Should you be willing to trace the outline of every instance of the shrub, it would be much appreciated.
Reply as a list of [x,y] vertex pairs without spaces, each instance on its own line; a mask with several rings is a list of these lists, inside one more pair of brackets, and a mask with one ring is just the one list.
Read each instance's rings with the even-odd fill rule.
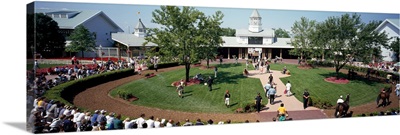
[[125,100],[128,100],[134,96],[130,93],[124,90],[119,90],[118,92],[117,90],[117,95],[121,98]]
[[47,91],[46,92],[44,96],[49,99],[51,99],[59,101],[68,105],[72,105],[72,102],[75,96],[86,89],[97,85],[129,76],[134,74],[134,69],[122,69],[124,70],[119,70],[90,76],[82,79],[70,81],[56,86]]
[[[164,68],[172,67],[179,66],[179,62],[173,62],[169,63],[159,63],[157,68],[159,69]],[[155,69],[154,68],[154,65],[152,64],[147,67],[151,70]]]

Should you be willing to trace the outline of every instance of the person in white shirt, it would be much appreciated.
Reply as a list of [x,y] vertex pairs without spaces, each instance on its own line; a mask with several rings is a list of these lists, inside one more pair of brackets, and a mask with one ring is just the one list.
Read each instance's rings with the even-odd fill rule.
[[77,129],[78,133],[80,130],[80,128],[79,128],[82,124],[82,120],[84,119],[86,114],[83,112],[82,113],[78,113],[80,114],[76,117],[76,124],[78,128]]
[[156,128],[160,128],[161,123],[159,119],[160,118],[156,118],[155,122],[154,123],[154,127]]
[[124,127],[127,131],[127,129],[132,129],[134,123],[136,123],[136,120],[130,120],[127,118],[125,124],[124,122]]
[[150,116],[150,117],[146,122],[148,126],[147,128],[154,128],[155,126],[155,121],[153,120],[154,118],[154,116]]
[[136,120],[137,125],[138,123],[138,128],[143,128],[143,126],[142,126],[145,122],[145,118],[144,120],[145,114],[141,114],[139,118],[137,119]]
[[292,95],[291,90],[291,85],[289,80],[287,84],[286,83],[286,88],[287,92],[286,95],[287,97]]
[[166,125],[166,127],[173,127],[173,120],[171,118]]

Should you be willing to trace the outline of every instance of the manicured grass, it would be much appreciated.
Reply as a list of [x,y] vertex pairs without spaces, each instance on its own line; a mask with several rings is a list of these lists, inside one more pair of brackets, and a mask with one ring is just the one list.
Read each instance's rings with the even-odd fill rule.
[[[130,92],[135,96],[139,98],[139,100],[132,102],[132,104],[159,108],[163,109],[184,111],[191,112],[225,113],[233,113],[235,109],[242,107],[249,103],[253,103],[257,93],[264,93],[259,79],[251,78],[247,78],[242,75],[243,69],[245,68],[245,64],[224,64],[220,65],[210,65],[218,67],[218,75],[214,82],[213,89],[210,93],[208,87],[202,84],[185,87],[184,99],[179,98],[175,87],[171,86],[172,82],[177,81],[184,78],[185,74],[185,70],[183,69],[162,73],[152,78],[137,80],[119,87],[112,91],[111,95],[116,96],[118,90],[125,90]],[[190,77],[192,77],[196,74],[201,73],[206,77],[210,76],[214,76],[214,69],[201,70],[197,67],[192,67],[190,71]],[[224,104],[224,94],[226,90],[230,90],[231,96],[230,103],[233,107],[227,108]]]
[[[63,66],[67,64],[39,64],[39,68],[46,68],[58,66]],[[32,70],[34,65],[35,64],[27,64],[27,70]]]
[[[131,104],[153,107],[163,109],[184,111],[191,112],[222,113],[233,113],[235,109],[242,107],[249,103],[253,103],[257,93],[264,93],[260,80],[255,78],[247,78],[242,75],[245,64],[225,64],[221,65],[211,65],[218,66],[219,71],[213,87],[213,91],[208,91],[208,87],[203,84],[185,87],[184,99],[179,98],[175,87],[171,86],[172,82],[182,79],[185,75],[185,70],[181,69],[159,74],[153,78],[137,80],[119,87],[112,91],[110,95],[116,96],[117,91],[121,90],[128,91],[140,99]],[[335,84],[324,81],[324,78],[336,75],[334,71],[321,68],[317,69],[297,69],[297,65],[281,64],[271,64],[271,70],[281,70],[285,65],[291,73],[291,77],[281,78],[284,83],[290,81],[292,85],[292,91],[297,99],[302,102],[302,94],[304,89],[308,89],[314,101],[319,100],[326,101],[334,105],[340,95],[350,94],[350,105],[355,106],[375,101],[377,94],[384,84],[361,79],[357,80],[352,80],[347,84]],[[197,66],[190,69],[190,75],[192,78],[195,74],[200,73],[206,77],[214,75],[214,69],[200,70]],[[231,108],[224,107],[224,96],[225,90],[229,90],[231,94]],[[263,103],[266,104],[268,100],[264,100]],[[346,77],[345,73],[340,75]],[[252,66],[250,70],[254,69]]]
[[[340,95],[343,95],[343,98],[345,98],[346,94],[350,94],[350,105],[355,106],[375,101],[380,89],[384,87],[384,84],[376,82],[370,81],[364,79],[352,80],[347,84],[335,84],[323,81],[328,77],[335,76],[335,71],[321,68],[317,69],[298,69],[297,65],[279,64],[272,64],[270,69],[277,70],[282,70],[283,66],[287,66],[287,67],[291,74],[291,76],[286,78],[280,78],[285,85],[289,80],[292,85],[292,93],[296,93],[295,96],[299,101],[302,101],[302,96],[304,89],[308,89],[311,97],[315,99],[318,99],[330,102],[332,105],[336,105],[336,102]],[[346,78],[348,76],[345,74],[340,74],[341,76]]]

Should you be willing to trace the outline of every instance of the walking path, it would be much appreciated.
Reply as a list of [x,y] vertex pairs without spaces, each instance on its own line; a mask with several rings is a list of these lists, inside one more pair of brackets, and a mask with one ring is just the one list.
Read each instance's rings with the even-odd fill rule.
[[[291,75],[282,74],[280,71],[274,70],[269,70],[273,73],[262,73],[261,74],[259,70],[249,70],[249,76],[247,77],[255,78],[259,78],[261,82],[263,87],[265,86],[269,79],[270,74],[272,74],[273,78],[273,82],[277,84],[277,91],[275,100],[273,105],[272,106],[269,102],[263,110],[263,111],[270,112],[276,112],[278,108],[279,108],[281,103],[284,103],[285,108],[289,111],[306,110],[319,110],[318,108],[312,107],[307,107],[305,110],[303,107],[303,103],[298,100],[293,96],[291,96],[287,97],[284,93],[284,91],[286,88],[285,84],[278,78],[280,78],[287,77]],[[266,96],[264,100],[264,104],[268,98]],[[294,93],[297,94],[303,94],[301,93]],[[293,86],[291,87],[297,87],[295,86],[291,85]]]

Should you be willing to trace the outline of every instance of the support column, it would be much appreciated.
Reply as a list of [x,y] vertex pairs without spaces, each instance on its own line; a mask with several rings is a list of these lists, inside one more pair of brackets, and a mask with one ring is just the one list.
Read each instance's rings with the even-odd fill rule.
[[119,62],[121,60],[121,56],[120,49],[121,51],[120,44],[116,45],[118,46],[117,51],[118,58]]
[[110,60],[110,54],[111,56],[110,52],[110,48],[108,48],[108,60]]
[[266,51],[265,48],[262,48],[262,52],[261,59],[264,59]]
[[245,56],[243,57],[249,59],[248,56],[249,58],[248,51],[247,49],[249,48],[244,48],[244,54]]
[[272,49],[270,47],[268,50],[268,58],[272,60]]
[[230,48],[228,48],[228,59],[230,59]]
[[239,50],[238,59],[242,59],[242,48],[238,48]]
[[324,51],[322,54],[322,60],[324,60]]
[[282,47],[280,50],[280,58],[282,58]]

